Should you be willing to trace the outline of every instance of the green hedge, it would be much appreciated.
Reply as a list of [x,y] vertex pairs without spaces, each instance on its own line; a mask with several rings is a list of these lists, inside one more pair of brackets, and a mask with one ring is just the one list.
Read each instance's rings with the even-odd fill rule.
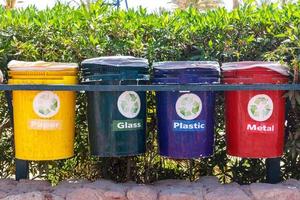
[[[184,11],[149,13],[144,9],[124,11],[107,6],[101,0],[89,7],[74,8],[58,3],[54,8],[40,11],[32,7],[21,10],[15,10],[7,11],[0,8],[0,63],[2,70],[6,71],[7,62],[13,59],[32,61],[36,60],[74,62],[80,62],[84,59],[92,57],[108,55],[132,55],[147,58],[150,62],[168,60],[215,60],[221,62],[244,60],[278,60],[286,62],[297,72],[299,63],[300,11],[300,3],[287,5],[280,9],[275,3],[258,8],[252,5],[246,5],[231,12],[222,8],[212,11],[200,12],[192,8]],[[151,182],[159,179],[176,178],[195,180],[204,175],[214,175],[219,177],[221,181],[226,182],[236,181],[240,183],[247,183],[265,180],[265,161],[261,159],[240,159],[228,157],[225,152],[223,102],[223,97],[221,93],[217,100],[216,146],[214,157],[185,161],[175,161],[160,157],[157,152],[155,107],[154,92],[148,92],[148,113],[147,152],[145,156],[129,158],[96,158],[89,156],[86,115],[86,98],[83,92],[78,94],[77,104],[75,157],[69,160],[46,162],[31,162],[31,176],[50,180],[54,183],[65,179],[78,178],[96,179],[101,177],[121,181],[133,180],[139,182]],[[300,152],[299,107],[295,106],[289,113],[287,134],[289,135],[286,148],[286,153],[282,159],[282,171],[284,179],[291,177],[299,179],[300,158],[298,153]],[[10,127],[2,126],[0,130],[2,135],[0,145],[0,176],[4,178],[14,174],[14,168],[13,139]],[[7,109],[5,103],[1,103],[0,110],[1,120],[3,126],[8,117]],[[289,96],[293,106],[300,95],[291,92]],[[1,93],[2,102],[5,102],[4,93]]]

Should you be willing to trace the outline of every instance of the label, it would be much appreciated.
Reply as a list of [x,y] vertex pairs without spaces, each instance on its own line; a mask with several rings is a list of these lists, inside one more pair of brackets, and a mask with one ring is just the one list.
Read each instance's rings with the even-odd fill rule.
[[49,91],[41,91],[43,92],[39,92],[34,98],[33,103],[33,108],[34,112],[40,117],[43,118],[50,118],[56,115],[58,112],[60,108],[60,100],[58,96],[53,92]]
[[124,117],[129,118],[134,118],[139,114],[141,106],[141,101],[139,96],[136,92],[132,91],[124,91],[119,97],[117,102],[117,106],[119,111]]
[[260,122],[268,120],[272,115],[273,111],[273,102],[271,98],[268,95],[264,94],[260,94],[251,98],[249,102],[248,103],[248,113],[251,118],[256,121]]
[[246,130],[247,129],[248,131],[259,132],[274,132],[275,128],[274,125],[266,125],[268,124],[261,125],[251,124],[247,124]]
[[206,127],[206,121],[202,120],[191,121],[181,120],[174,120],[173,123],[173,130],[176,131],[205,131]]
[[143,120],[139,119],[134,119],[130,120],[114,120],[112,126],[112,130],[115,131],[129,131],[142,130],[143,128]]
[[200,98],[200,97],[195,94],[191,93],[187,93],[189,94],[184,94],[182,95],[177,99],[175,107],[177,115],[181,118],[185,120],[192,120],[198,117],[200,114],[202,110],[202,102]]
[[30,120],[28,124],[29,128],[29,129],[36,130],[42,130],[46,131],[53,130],[60,130],[62,127],[62,122],[59,120],[52,120],[36,119],[32,119],[34,120]]

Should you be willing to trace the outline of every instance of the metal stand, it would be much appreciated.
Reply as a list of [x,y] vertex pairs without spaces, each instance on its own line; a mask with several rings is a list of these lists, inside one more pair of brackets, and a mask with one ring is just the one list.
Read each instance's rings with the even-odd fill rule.
[[[227,85],[221,84],[217,85],[213,84],[203,85],[152,85],[112,85],[8,85],[2,84],[4,85],[0,85],[0,90],[4,90],[8,101],[8,105],[11,119],[12,126],[13,128],[13,115],[12,98],[11,91],[16,90],[53,90],[60,91],[58,90],[77,91],[126,91],[130,90],[139,91],[177,91],[181,90],[186,91],[222,91],[245,90],[300,90],[300,84],[266,84],[244,85]],[[280,158],[272,158],[270,159],[266,159],[266,176],[267,182],[272,184],[277,183],[281,181],[280,164]],[[16,180],[25,179],[29,178],[29,163],[28,161],[16,159]]]
[[29,163],[28,161],[16,159],[15,161],[16,163],[16,173],[15,171],[16,180],[18,181],[22,179],[28,179],[29,177]]
[[280,163],[280,157],[278,158],[274,158],[266,159],[266,177],[267,183],[275,184],[280,182],[281,180]]

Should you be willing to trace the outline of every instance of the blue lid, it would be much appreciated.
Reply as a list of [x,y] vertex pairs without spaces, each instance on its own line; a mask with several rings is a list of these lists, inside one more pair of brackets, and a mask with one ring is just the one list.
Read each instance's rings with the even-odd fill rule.
[[212,83],[219,82],[220,72],[220,67],[218,62],[206,61],[169,61],[163,62],[154,63],[153,67],[154,67],[154,83],[164,84],[168,83],[173,84],[178,84],[182,83],[186,84],[191,83]]
[[212,61],[166,61],[164,62],[157,62],[153,64],[154,69],[163,70],[174,70],[191,69],[211,69],[219,72],[220,71],[220,67],[218,62]]

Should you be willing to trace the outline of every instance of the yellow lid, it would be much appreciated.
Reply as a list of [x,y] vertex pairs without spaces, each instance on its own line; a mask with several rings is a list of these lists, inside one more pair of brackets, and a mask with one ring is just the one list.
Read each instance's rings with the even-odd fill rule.
[[30,62],[13,60],[8,63],[8,69],[12,71],[43,71],[41,72],[50,71],[77,71],[78,67],[78,64],[74,63],[68,63],[52,62],[38,61],[34,62]]

